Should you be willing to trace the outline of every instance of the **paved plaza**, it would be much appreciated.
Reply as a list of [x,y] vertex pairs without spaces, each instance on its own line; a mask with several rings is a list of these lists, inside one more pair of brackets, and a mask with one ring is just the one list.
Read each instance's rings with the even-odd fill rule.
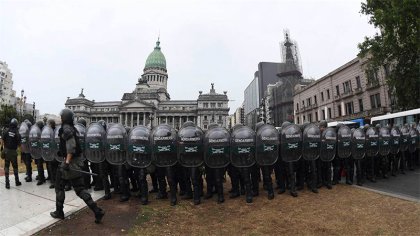
[[[20,174],[20,179],[23,185],[15,187],[14,176],[11,176],[10,181],[11,188],[8,190],[4,188],[5,182],[5,177],[0,175],[0,207],[2,214],[0,214],[0,236],[13,235],[30,235],[58,221],[50,216],[50,212],[55,210],[55,193],[54,189],[49,189],[49,182],[38,187],[35,180],[29,183],[24,181],[25,174]],[[66,193],[66,199],[64,207],[64,212],[66,216],[78,211],[86,206],[82,199],[76,196],[75,192],[72,190],[67,192]],[[98,191],[88,190],[92,195],[92,197],[95,201],[103,197],[105,191]],[[38,175],[35,171],[33,176]]]

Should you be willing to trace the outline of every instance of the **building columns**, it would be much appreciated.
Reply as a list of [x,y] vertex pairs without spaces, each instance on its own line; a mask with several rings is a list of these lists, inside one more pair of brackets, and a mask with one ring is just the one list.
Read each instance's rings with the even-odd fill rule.
[[146,123],[145,122],[146,118],[146,114],[147,113],[143,112],[143,124],[145,127]]

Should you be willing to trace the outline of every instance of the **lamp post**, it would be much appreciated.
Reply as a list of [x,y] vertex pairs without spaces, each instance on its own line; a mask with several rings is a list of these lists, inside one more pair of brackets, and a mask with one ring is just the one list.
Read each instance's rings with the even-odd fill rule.
[[153,123],[154,117],[153,113],[150,113],[149,118],[150,122],[150,126],[152,130],[153,128]]
[[35,110],[35,102],[33,102],[33,115],[34,121],[36,121]]
[[22,120],[23,116],[23,112],[24,98],[25,98],[26,101],[26,96],[24,97],[24,89],[21,90],[21,95],[19,103],[20,107],[20,116]]

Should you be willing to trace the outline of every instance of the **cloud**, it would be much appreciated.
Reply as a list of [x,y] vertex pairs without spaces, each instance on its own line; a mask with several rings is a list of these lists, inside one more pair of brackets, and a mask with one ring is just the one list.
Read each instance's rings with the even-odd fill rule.
[[305,76],[319,78],[355,57],[357,53],[357,44],[366,35],[372,35],[375,31],[359,13],[360,3],[353,1],[1,1],[3,12],[0,18],[0,60],[7,61],[14,75],[14,90],[24,89],[29,101],[35,101],[42,113],[57,113],[64,105],[67,96],[74,97],[84,88],[87,98],[102,101],[120,100],[124,92],[131,92],[142,72],[146,58],[153,48],[160,33],[162,51],[166,57],[169,76],[168,89],[172,99],[196,99],[199,90],[208,91],[213,81],[218,92],[227,91],[229,98],[236,101],[230,103],[232,113],[243,101],[243,91],[253,78],[259,61],[281,61],[279,42],[283,40],[283,30],[288,28],[293,39],[298,42]]

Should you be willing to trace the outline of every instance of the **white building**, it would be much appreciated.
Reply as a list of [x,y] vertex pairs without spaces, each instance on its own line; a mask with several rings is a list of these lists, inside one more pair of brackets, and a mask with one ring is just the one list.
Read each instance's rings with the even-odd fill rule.
[[13,90],[13,81],[12,79],[13,75],[8,67],[8,63],[0,61],[0,104],[5,105],[15,105],[16,99],[15,100],[16,93],[17,92]]

